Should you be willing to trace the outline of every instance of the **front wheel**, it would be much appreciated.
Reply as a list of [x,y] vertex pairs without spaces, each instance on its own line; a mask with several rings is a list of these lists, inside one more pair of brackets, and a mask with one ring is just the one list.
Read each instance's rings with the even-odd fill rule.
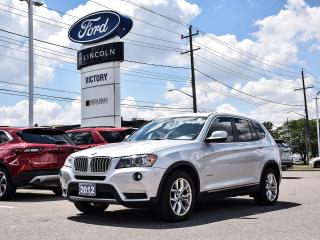
[[167,221],[176,222],[186,220],[191,214],[193,210],[195,203],[195,189],[194,184],[191,178],[187,173],[180,171],[176,171],[170,174],[164,185],[160,200],[159,207],[159,212],[163,219]]
[[7,200],[13,197],[16,191],[16,188],[12,182],[10,176],[6,170],[4,168],[0,167],[0,201],[5,200]]
[[105,211],[108,208],[109,204],[103,203],[99,203],[81,202],[74,202],[75,207],[81,212],[88,214],[96,213],[100,213]]
[[273,169],[269,168],[271,169],[266,169],[263,174],[262,177],[260,184],[260,188],[258,192],[255,194],[254,199],[257,204],[262,205],[268,206],[269,205],[274,205],[277,201],[279,194],[279,184],[276,172]]
[[314,164],[314,168],[320,168],[320,162],[315,162]]

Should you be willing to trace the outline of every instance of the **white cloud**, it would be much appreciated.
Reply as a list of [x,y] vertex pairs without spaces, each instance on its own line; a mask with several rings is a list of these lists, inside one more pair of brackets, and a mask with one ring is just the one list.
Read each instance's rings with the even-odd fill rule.
[[[306,68],[308,64],[299,58],[301,49],[299,44],[314,41],[314,47],[309,51],[318,51],[320,36],[320,7],[309,7],[305,1],[299,0],[288,0],[286,5],[278,14],[256,21],[255,25],[258,29],[250,38],[239,40],[232,33],[220,36],[212,34],[196,37],[195,42],[214,50],[215,55],[211,53],[204,47],[195,53],[208,60],[202,59],[196,56],[196,68],[231,86],[250,94],[271,100],[293,104],[303,104],[302,92],[295,92],[292,88],[301,87],[299,76],[299,69],[286,69],[297,74],[295,77],[279,76],[269,72],[280,72],[279,68],[285,68],[282,64],[303,64]],[[176,35],[144,24],[135,20],[132,32],[126,36],[126,59],[141,60],[147,62],[185,66],[189,66],[189,55],[180,55],[180,50],[189,47],[176,45],[146,38],[133,34],[138,33],[150,36],[154,36],[172,41],[179,41],[180,35],[187,33],[187,28],[155,15],[134,6],[115,0],[108,1],[96,0],[98,2],[111,8],[151,23],[176,31]],[[197,86],[197,97],[199,109],[204,109],[238,113],[238,109],[229,103],[231,97],[226,95],[231,94],[246,98],[248,97],[217,83],[200,74],[196,74]],[[42,124],[57,123],[72,123],[80,121],[79,104],[74,103],[63,106],[57,103],[41,100],[36,100],[36,122]],[[177,18],[184,22],[189,22],[201,13],[200,7],[185,0],[148,0],[139,2],[144,6],[165,14],[172,18]],[[143,105],[131,96],[121,102],[129,106],[121,108],[124,118],[138,117],[150,119],[159,116],[165,116],[173,113],[160,108],[168,105],[154,104],[155,109],[137,109],[138,105]],[[284,121],[284,112],[291,110],[300,111],[300,108],[282,106],[266,103],[259,101],[262,105],[248,111],[250,115],[262,121],[269,120],[278,123]],[[35,21],[35,37],[41,39],[67,46],[78,47],[78,45],[70,42],[67,37],[67,29],[59,28]],[[7,58],[0,58],[1,79],[7,79],[14,82],[27,83],[27,64]],[[27,108],[27,101],[21,101],[12,106],[1,107],[0,119],[5,119],[3,124],[10,124],[25,125],[27,121],[24,113]],[[52,60],[36,57],[36,61],[45,64],[49,64],[53,67],[36,66],[36,74],[35,78],[38,85],[45,85],[54,79],[56,73],[54,67],[64,67],[63,63]],[[27,19],[11,14],[1,14],[0,19],[4,26],[16,26],[14,31],[27,35]],[[166,92],[162,95],[169,105],[178,106],[192,106],[191,98],[178,92]],[[68,15],[61,16],[55,12],[42,8],[35,8],[35,13],[52,19],[53,24],[61,25],[57,22],[73,23],[76,19]],[[149,43],[176,47],[178,52],[172,52],[130,45],[128,39],[132,39]],[[79,17],[103,8],[89,1],[67,13]],[[26,59],[27,54],[20,54],[12,50],[0,48],[0,53]],[[20,8],[24,5],[18,1],[7,0],[3,3]],[[190,84],[186,84],[178,90],[191,94]],[[9,43],[9,46],[25,50],[26,43],[18,46]],[[313,90],[309,90],[308,102],[312,103]],[[239,50],[233,50],[217,42],[223,42]],[[173,84],[168,82],[166,90],[177,87]],[[50,50],[70,51],[51,46]],[[241,53],[242,50],[248,52],[250,57]],[[312,79],[307,79],[307,85],[312,84]],[[130,66],[137,68],[141,66],[131,64]],[[294,74],[281,70],[289,75]],[[38,43],[41,47],[46,45]],[[230,74],[231,69],[235,74]],[[127,62],[123,66],[129,66]]]

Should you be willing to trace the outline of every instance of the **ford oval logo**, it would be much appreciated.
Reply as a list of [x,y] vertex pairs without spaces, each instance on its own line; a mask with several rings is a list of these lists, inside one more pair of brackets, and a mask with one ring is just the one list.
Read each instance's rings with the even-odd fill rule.
[[88,15],[80,19],[71,26],[68,36],[71,41],[79,43],[88,44],[95,43],[109,39],[110,39],[116,36],[123,37],[132,29],[133,23],[131,19],[125,16],[123,16],[113,11],[100,11]]

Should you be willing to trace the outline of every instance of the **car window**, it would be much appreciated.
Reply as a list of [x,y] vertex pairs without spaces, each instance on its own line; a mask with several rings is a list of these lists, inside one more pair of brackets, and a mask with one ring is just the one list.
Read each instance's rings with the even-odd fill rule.
[[106,142],[110,143],[114,143],[123,141],[125,139],[126,135],[126,131],[99,131],[99,132]]
[[265,136],[265,132],[261,126],[259,126],[261,125],[255,122],[253,122],[253,124],[254,128],[258,135],[259,139],[259,140],[264,138]]
[[82,145],[93,144],[93,138],[91,132],[71,132],[73,133],[68,133],[68,135],[73,142],[77,145]]
[[5,132],[0,131],[0,144],[5,143],[9,141],[9,139]]
[[258,141],[259,139],[258,133],[256,131],[254,127],[253,122],[249,121],[250,128],[252,136],[252,140],[254,141]]
[[252,137],[251,132],[248,121],[243,119],[234,119],[235,124],[238,136],[239,141],[241,142],[245,142],[252,141]]
[[227,117],[220,117],[216,119],[215,120],[211,126],[208,133],[207,137],[211,136],[214,131],[226,131],[228,135],[227,140],[224,142],[232,142],[234,141],[234,137],[232,127],[232,123],[231,118]]
[[22,132],[20,135],[20,136],[25,142],[30,143],[50,144],[74,144],[66,134],[60,134],[47,132],[43,132],[39,131],[40,132]]
[[174,117],[168,118],[157,119],[150,122],[132,134],[126,141],[132,141],[155,140],[193,140],[197,138],[203,127],[207,119],[206,117]]

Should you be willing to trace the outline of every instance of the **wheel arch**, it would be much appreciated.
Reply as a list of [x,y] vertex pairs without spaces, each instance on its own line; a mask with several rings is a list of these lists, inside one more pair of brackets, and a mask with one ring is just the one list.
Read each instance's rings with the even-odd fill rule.
[[165,172],[160,182],[157,193],[157,199],[158,201],[160,197],[163,189],[164,184],[169,175],[173,172],[179,170],[186,172],[192,179],[194,183],[196,191],[197,198],[200,191],[200,178],[197,170],[195,166],[189,162],[185,161],[180,161],[171,165]]
[[261,184],[262,177],[264,173],[266,170],[266,169],[270,168],[274,170],[276,171],[274,172],[276,172],[279,183],[280,183],[281,179],[281,173],[279,165],[275,160],[270,160],[266,162],[261,172],[260,178],[260,182]]

